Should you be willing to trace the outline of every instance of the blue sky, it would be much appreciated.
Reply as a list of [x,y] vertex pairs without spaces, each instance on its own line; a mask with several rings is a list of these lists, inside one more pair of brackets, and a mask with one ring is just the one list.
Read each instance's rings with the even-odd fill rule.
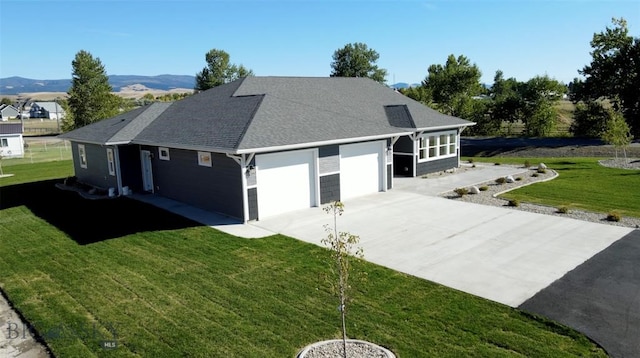
[[625,17],[632,36],[640,36],[640,2],[636,0],[596,1],[566,0],[503,0],[499,1],[443,0],[428,1],[410,0],[307,0],[217,1],[115,0],[107,1],[85,0],[50,1],[46,0],[0,0],[0,77],[20,76],[37,79],[71,78],[71,62],[78,51],[83,49],[100,58],[109,74],[125,75],[194,74],[205,65],[204,54],[213,47],[228,52],[233,63],[242,64],[261,76],[329,76],[333,52],[349,43],[363,42],[380,54],[378,65],[388,70],[387,84],[399,82],[418,83],[426,77],[429,64],[444,63],[449,54],[466,56],[482,70],[482,82],[491,83],[496,70],[501,69],[506,76],[525,81],[534,76],[546,74],[566,83],[578,75],[577,70],[590,62],[590,39],[611,24],[611,17]]

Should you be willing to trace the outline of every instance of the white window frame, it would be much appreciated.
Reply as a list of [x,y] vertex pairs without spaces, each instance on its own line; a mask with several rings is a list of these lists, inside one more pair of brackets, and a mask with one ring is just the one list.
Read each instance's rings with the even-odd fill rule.
[[78,144],[78,153],[80,165],[80,167],[85,169],[88,167],[88,163],[86,153],[85,145],[81,144]]
[[208,167],[212,167],[212,156],[211,152],[206,152],[198,151],[198,165]]
[[[425,133],[416,140],[416,151],[418,158],[418,162],[425,162],[458,156],[459,140],[458,134],[456,130],[452,130],[450,131],[446,131]],[[442,137],[444,137],[444,142],[442,141]],[[452,135],[453,137],[453,143],[452,140]]]
[[108,168],[109,173],[111,176],[115,176],[115,166],[114,153],[112,148],[108,148],[106,149]]
[[[170,159],[169,148],[165,147],[158,147],[158,156],[160,160],[164,160],[169,161]],[[163,156],[163,152],[167,154]]]

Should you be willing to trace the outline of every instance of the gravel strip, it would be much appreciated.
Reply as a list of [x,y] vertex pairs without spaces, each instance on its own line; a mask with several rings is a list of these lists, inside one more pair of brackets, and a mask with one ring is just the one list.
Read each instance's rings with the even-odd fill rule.
[[[523,174],[514,175],[514,179],[521,179],[513,183],[498,184],[494,181],[482,183],[476,187],[486,186],[488,189],[477,194],[468,194],[461,197],[453,191],[441,194],[442,197],[460,201],[486,205],[499,206],[512,209],[557,216],[568,218],[611,225],[635,228],[640,228],[640,218],[628,217],[624,217],[618,222],[606,220],[607,213],[588,212],[569,208],[569,213],[559,213],[558,208],[547,206],[528,203],[520,203],[520,206],[516,207],[509,206],[507,200],[496,197],[499,194],[541,181],[551,180],[558,174],[551,169],[547,169],[546,173],[538,173],[537,178],[532,175],[537,172],[537,167],[530,169],[519,167],[523,169]],[[459,170],[474,170],[471,166],[465,164]],[[608,160],[606,166],[614,165],[613,160]],[[633,164],[637,163],[638,167],[632,169],[640,169],[640,159]]]

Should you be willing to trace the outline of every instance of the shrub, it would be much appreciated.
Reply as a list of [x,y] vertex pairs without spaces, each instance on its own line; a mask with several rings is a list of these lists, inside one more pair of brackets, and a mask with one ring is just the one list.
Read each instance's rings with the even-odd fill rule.
[[517,177],[516,176],[515,181],[520,181],[524,179],[521,177]]
[[520,205],[520,204],[519,200],[515,199],[511,199],[510,201],[509,199],[508,206],[515,207],[519,207]]
[[609,212],[606,218],[607,221],[615,222],[619,222],[621,220],[621,216],[618,212],[614,211],[610,212]]
[[506,183],[506,178],[504,177],[500,177],[495,180],[495,182],[498,184],[502,184]]
[[559,207],[558,207],[556,212],[559,213],[563,214],[567,214],[569,212],[569,208],[566,206],[561,206]]
[[473,158],[469,158],[468,161],[468,163],[472,164],[473,162],[474,164],[474,159]]
[[537,171],[537,173],[544,174],[547,172],[546,169],[542,168],[538,168]]
[[488,186],[484,185],[485,186],[480,186],[479,189],[481,191],[486,191],[490,188]]
[[457,188],[453,191],[461,197],[469,193],[469,190],[466,188]]
[[529,160],[526,160],[524,163],[524,167],[528,169],[529,168],[531,167],[531,164]]
[[501,163],[497,162],[493,164],[497,166],[501,165]]
[[539,175],[537,172],[535,173],[534,174],[533,172],[532,177],[538,177]]
[[476,164],[474,164],[476,163],[472,164],[472,168],[476,168]]

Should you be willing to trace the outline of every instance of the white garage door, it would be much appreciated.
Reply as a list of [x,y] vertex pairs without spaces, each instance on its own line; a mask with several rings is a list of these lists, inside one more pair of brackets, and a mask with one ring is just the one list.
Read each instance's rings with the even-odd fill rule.
[[377,192],[383,190],[382,164],[381,166],[383,148],[382,143],[378,142],[370,142],[353,144],[340,146],[340,196],[342,200]]
[[307,150],[270,154],[256,155],[257,178],[258,218],[263,218],[298,209],[308,208],[316,205],[315,172],[315,159],[314,152]]

